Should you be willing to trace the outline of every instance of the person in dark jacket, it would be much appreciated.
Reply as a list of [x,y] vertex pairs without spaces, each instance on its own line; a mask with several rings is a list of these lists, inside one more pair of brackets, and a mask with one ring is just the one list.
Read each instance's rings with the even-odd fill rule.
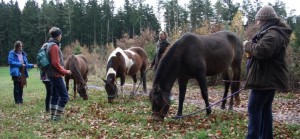
[[20,41],[16,41],[14,45],[14,49],[9,52],[8,59],[8,63],[10,67],[10,74],[12,77],[12,78],[14,85],[13,93],[14,95],[15,104],[23,104],[23,87],[27,84],[26,79],[26,78],[30,77],[28,75],[28,69],[30,69],[36,67],[36,65],[28,63],[27,56],[27,54],[22,50],[23,46],[23,43]]
[[158,64],[162,56],[170,45],[170,44],[167,39],[167,33],[165,31],[161,31],[159,34],[159,40],[156,47],[156,52],[151,64],[150,68],[152,69],[152,67],[155,72],[158,66]]
[[48,43],[54,42],[55,44],[50,47],[47,51],[48,51],[51,63],[50,70],[46,73],[50,80],[52,87],[52,91],[50,104],[50,108],[51,120],[52,120],[56,121],[60,119],[66,105],[69,99],[69,96],[64,82],[62,76],[67,75],[65,74],[71,75],[71,71],[70,70],[66,70],[64,67],[63,55],[61,50],[60,43],[62,37],[62,33],[60,29],[56,27],[52,27],[49,32],[51,36]]
[[289,42],[291,33],[291,29],[285,22],[278,18],[276,13],[271,6],[265,6],[258,11],[255,17],[256,21],[256,24],[260,26],[260,31],[253,37],[252,41],[244,41],[245,52],[250,54],[250,58],[248,66],[248,71],[245,89],[251,89],[249,99],[248,109],[249,117],[247,139],[273,139],[273,127],[272,104],[275,94],[275,90],[287,90],[288,86],[288,68],[286,60],[287,56],[287,52],[286,52]]

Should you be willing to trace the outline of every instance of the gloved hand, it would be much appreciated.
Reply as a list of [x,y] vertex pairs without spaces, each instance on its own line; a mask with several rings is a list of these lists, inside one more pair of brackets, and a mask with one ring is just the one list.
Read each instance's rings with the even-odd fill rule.
[[249,48],[250,44],[249,46],[250,42],[251,41],[246,40],[243,42],[243,46],[245,53],[246,58],[250,58],[251,56],[251,52],[250,54]]

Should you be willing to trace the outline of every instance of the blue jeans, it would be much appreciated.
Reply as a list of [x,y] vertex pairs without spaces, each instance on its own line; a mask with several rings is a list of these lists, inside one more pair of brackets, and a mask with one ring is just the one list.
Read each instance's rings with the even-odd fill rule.
[[64,82],[62,77],[50,77],[50,79],[52,87],[51,101],[51,105],[58,105],[60,107],[65,107],[65,106],[67,103],[69,99],[69,96]]
[[272,107],[272,103],[275,95],[275,91],[276,90],[273,89],[269,90],[251,90],[251,92],[249,98],[248,111],[249,115],[248,118],[249,118],[247,139],[273,139],[273,124]]
[[13,88],[14,95],[14,99],[16,104],[22,104],[23,102],[23,88],[21,86],[21,82],[19,81],[13,81],[14,85],[14,90]]

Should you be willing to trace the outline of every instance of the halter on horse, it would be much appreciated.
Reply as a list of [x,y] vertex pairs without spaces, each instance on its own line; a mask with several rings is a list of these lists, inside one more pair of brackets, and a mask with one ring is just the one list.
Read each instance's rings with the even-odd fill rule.
[[[177,113],[178,117],[182,115],[183,104],[185,96],[188,80],[194,78],[196,79],[200,87],[202,96],[205,102],[207,115],[211,113],[211,108],[209,106],[206,77],[215,75],[222,73],[224,80],[240,80],[241,65],[243,52],[242,43],[236,35],[230,32],[225,31],[221,31],[206,36],[202,36],[190,33],[185,34],[172,45],[160,62],[153,82],[153,87],[150,93],[150,100],[152,104],[152,120],[163,120],[169,109],[170,105],[170,101],[169,97],[171,93],[170,92],[176,79],[178,80],[179,88],[179,105]],[[225,90],[223,98],[227,96],[229,87],[231,84],[231,93],[235,92],[239,90],[240,82],[225,82]],[[238,105],[240,101],[238,94],[234,97]],[[231,97],[229,109],[232,109],[233,105],[233,99]],[[226,98],[222,103],[221,108],[225,109]],[[232,72],[233,77],[230,79],[229,75],[230,67]]]
[[137,79],[137,73],[140,71],[141,76],[143,84],[143,90],[145,94],[147,92],[146,85],[146,79],[145,72],[147,65],[147,60],[148,58],[146,53],[143,48],[137,47],[132,47],[126,50],[122,50],[122,49],[118,47],[111,53],[108,59],[107,64],[106,75],[106,79],[102,79],[105,83],[105,88],[108,95],[108,102],[112,103],[115,98],[117,97],[118,93],[118,91],[116,83],[116,78],[120,77],[121,87],[121,92],[124,98],[123,86],[125,82],[125,76],[129,74],[132,78],[134,83],[133,84],[133,89],[132,94],[133,94],[136,87]]
[[87,91],[87,87],[86,83],[88,79],[87,80],[88,69],[89,71],[86,58],[82,55],[70,55],[67,59],[65,63],[65,68],[72,71],[72,75],[67,75],[66,74],[65,79],[67,90],[69,90],[69,80],[72,79],[73,79],[74,83],[73,89],[74,93],[74,98],[76,98],[76,89],[82,99],[87,100],[88,98]]

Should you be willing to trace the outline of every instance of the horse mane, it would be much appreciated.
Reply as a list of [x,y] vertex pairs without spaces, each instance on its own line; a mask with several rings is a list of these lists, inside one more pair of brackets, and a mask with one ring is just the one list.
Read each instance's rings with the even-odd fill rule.
[[[175,60],[177,60],[173,58],[173,53],[174,55],[176,49],[177,49],[176,45],[177,46],[179,42],[178,43],[178,39],[173,45],[169,46],[163,55],[159,62],[158,67],[156,71],[153,83],[153,85],[158,83],[159,78],[161,77],[163,73],[162,74],[163,70],[163,67],[169,64],[172,64],[168,61]],[[177,74],[168,74],[168,76],[177,76]],[[172,69],[174,70],[170,71],[171,72],[176,70],[178,69]],[[175,63],[174,61],[173,63]]]
[[70,67],[71,72],[72,70],[72,75],[74,79],[75,80],[77,81],[75,82],[81,83],[79,84],[85,85],[85,82],[81,73],[79,70],[79,65],[77,59],[75,55],[70,55],[72,56],[68,58],[69,63]]

